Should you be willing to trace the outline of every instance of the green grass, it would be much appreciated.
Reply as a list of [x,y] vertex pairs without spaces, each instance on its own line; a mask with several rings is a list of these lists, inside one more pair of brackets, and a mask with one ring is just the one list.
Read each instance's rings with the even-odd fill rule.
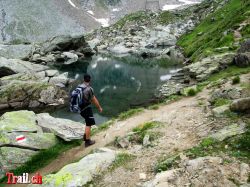
[[188,90],[187,95],[190,96],[195,96],[197,93],[198,92],[194,89],[192,88]]
[[235,66],[229,66],[228,68],[222,71],[219,72],[221,73],[214,74],[209,77],[207,81],[211,82],[218,81],[220,79],[224,79],[230,77],[239,75],[249,73],[250,71],[250,67],[242,68]]
[[[235,157],[239,160],[249,164],[250,162],[250,123],[248,120],[247,131],[243,134],[228,138],[225,140],[220,142],[211,138],[206,138],[201,141],[200,144],[192,148],[185,151],[183,153],[191,159],[194,159],[199,157],[212,156],[218,156],[223,153],[231,157]],[[162,159],[160,159],[154,168],[155,173],[156,172],[160,172],[172,169],[178,167],[178,166],[180,159],[179,154],[175,154],[177,155],[172,156]],[[230,162],[230,160],[225,159],[225,162]]]
[[155,140],[156,139],[160,136],[160,133],[156,132],[149,132],[149,130],[160,126],[161,124],[162,123],[155,121],[151,121],[153,122],[148,122],[140,125],[132,130],[134,133],[135,131],[135,136],[134,134],[131,138],[130,136],[130,141],[140,143],[140,144],[143,143],[143,140],[146,134],[148,134],[150,138],[148,139],[151,141]]
[[150,18],[149,14],[146,13],[148,12],[143,11],[139,11],[134,13],[128,14],[121,19],[117,22],[114,25],[114,26],[119,28],[123,28],[126,23],[129,22],[136,21],[140,21],[144,19],[148,19]]
[[117,168],[121,166],[123,166],[127,164],[127,163],[135,158],[136,157],[132,155],[127,153],[119,153],[116,157],[115,161],[113,162],[109,169],[109,171],[112,171]]
[[165,24],[164,25],[169,23],[172,22],[178,18],[172,13],[168,11],[164,11],[159,14],[157,22],[161,24]]
[[[250,38],[250,25],[248,24],[242,28],[241,33],[244,38]],[[249,12],[250,12],[250,11],[249,10]],[[250,15],[249,14],[249,16],[250,16]]]
[[127,111],[122,113],[118,116],[118,120],[123,121],[121,120],[125,120],[143,111],[143,109],[141,108],[137,108],[139,109],[131,109]]
[[213,104],[212,102],[213,106],[217,107],[229,104],[231,103],[231,100],[222,98],[219,98],[215,100]]
[[[65,151],[66,151],[74,147],[79,146],[81,145],[82,141],[78,141],[66,142],[60,139],[58,139],[58,144],[48,149],[40,151],[39,153],[34,156],[27,162],[24,165],[13,170],[11,172],[15,173],[15,175],[21,175],[24,173],[30,173],[34,172],[39,169],[47,165],[54,160],[61,154]],[[5,177],[0,180],[0,183],[3,183],[7,181],[7,177]]]
[[[229,47],[229,50],[235,50],[235,47],[233,45],[234,41],[233,34],[230,30],[236,27],[242,22],[248,18],[248,15],[244,13],[250,10],[250,1],[246,5],[242,5],[242,2],[238,0],[231,0],[225,5],[219,9],[215,12],[206,17],[193,31],[183,36],[178,40],[177,44],[184,48],[184,53],[194,61],[198,60],[214,53],[214,49],[217,48],[226,46]],[[245,37],[249,28],[244,28],[243,32]],[[197,34],[199,33],[204,33],[201,35]]]
[[249,164],[250,162],[250,143],[249,145],[250,139],[250,124],[248,123],[247,127],[247,131],[243,134],[228,138],[225,140],[221,142],[217,141],[213,139],[209,138],[204,139],[199,145],[192,148],[186,151],[186,155],[192,159],[200,157],[209,156],[217,156],[221,154],[219,153],[223,153],[233,157],[235,157],[240,160]]
[[234,85],[240,83],[240,77],[238,76],[234,77],[232,80],[232,84]]
[[167,158],[161,159],[160,159],[156,165],[155,164],[154,171],[155,173],[159,173],[160,172],[169,170],[178,166],[178,161],[180,160],[180,156],[179,155],[175,155]]

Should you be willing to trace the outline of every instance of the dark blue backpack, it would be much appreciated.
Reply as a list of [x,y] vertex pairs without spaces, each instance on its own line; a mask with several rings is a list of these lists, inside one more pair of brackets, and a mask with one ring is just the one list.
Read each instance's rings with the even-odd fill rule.
[[83,90],[84,91],[86,87],[81,87],[79,86],[71,92],[70,107],[70,111],[76,113],[81,113],[81,106],[83,106],[85,101],[84,96]]

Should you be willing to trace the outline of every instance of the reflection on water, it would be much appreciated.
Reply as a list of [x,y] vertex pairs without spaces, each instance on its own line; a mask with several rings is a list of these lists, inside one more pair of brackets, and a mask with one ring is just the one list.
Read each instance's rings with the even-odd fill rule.
[[[87,72],[92,76],[92,82],[91,84],[94,89],[95,94],[99,100],[103,108],[103,112],[100,116],[94,108],[97,125],[108,120],[108,119],[117,115],[122,112],[127,110],[131,108],[131,106],[137,106],[142,104],[153,98],[156,88],[164,81],[168,80],[171,76],[171,74],[175,73],[179,66],[173,66],[169,68],[151,67],[146,67],[137,65],[133,65],[121,62],[120,60],[105,57],[97,56],[90,62],[86,69],[83,69],[76,67],[72,69],[67,69],[72,77],[78,79],[80,83],[83,78],[84,73]],[[78,114],[70,113],[66,107],[52,114],[54,116],[71,119],[77,121],[82,121],[82,118]]]

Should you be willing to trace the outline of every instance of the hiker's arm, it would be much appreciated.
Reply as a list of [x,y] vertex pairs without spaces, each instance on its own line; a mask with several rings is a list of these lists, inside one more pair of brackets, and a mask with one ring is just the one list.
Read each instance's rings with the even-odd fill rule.
[[92,99],[92,103],[98,108],[99,112],[102,112],[102,108],[99,103],[99,102],[95,96],[93,96]]

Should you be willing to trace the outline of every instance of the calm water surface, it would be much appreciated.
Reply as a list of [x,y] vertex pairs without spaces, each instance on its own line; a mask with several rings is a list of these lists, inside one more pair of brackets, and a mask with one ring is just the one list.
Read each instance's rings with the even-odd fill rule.
[[[167,68],[156,67],[149,67],[124,63],[120,59],[109,57],[95,56],[88,64],[87,62],[68,68],[62,70],[69,72],[70,76],[77,79],[79,84],[82,81],[84,73],[89,73],[92,77],[91,85],[94,89],[94,93],[100,102],[103,108],[103,113],[99,114],[93,105],[94,113],[97,125],[102,123],[124,111],[125,111],[135,106],[141,105],[153,99],[156,88],[171,77],[171,75],[177,71],[181,67],[179,66],[173,65]],[[67,107],[56,111],[51,114],[53,116],[82,122],[83,120],[79,114],[71,113]]]

